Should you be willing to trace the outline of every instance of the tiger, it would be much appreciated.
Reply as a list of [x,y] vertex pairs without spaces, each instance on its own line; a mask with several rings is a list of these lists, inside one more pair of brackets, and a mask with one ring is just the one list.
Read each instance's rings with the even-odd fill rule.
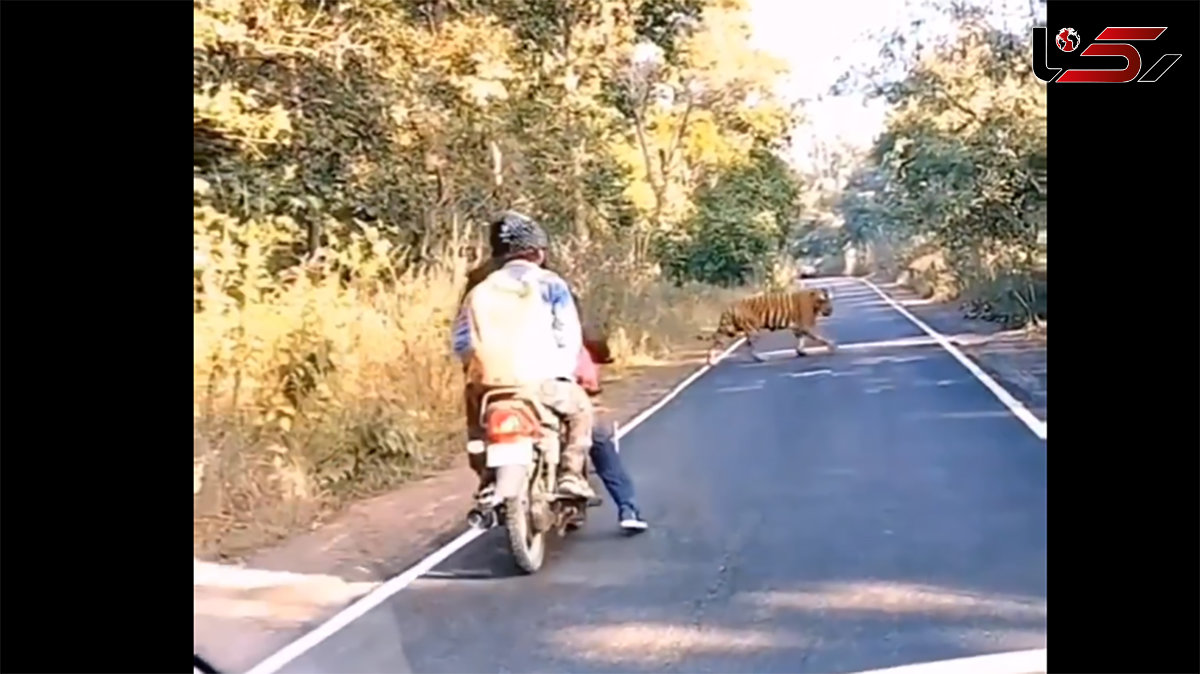
[[807,337],[826,347],[832,352],[836,351],[836,344],[831,340],[817,333],[815,329],[818,317],[830,317],[833,311],[833,294],[827,287],[784,292],[769,292],[742,299],[734,303],[721,314],[718,325],[712,336],[712,343],[708,355],[708,364],[713,364],[721,337],[734,337],[740,334],[745,336],[752,358],[759,363],[764,359],[755,352],[753,338],[758,332],[764,330],[771,331],[790,328],[797,338],[796,352],[798,357],[805,356],[804,348]]

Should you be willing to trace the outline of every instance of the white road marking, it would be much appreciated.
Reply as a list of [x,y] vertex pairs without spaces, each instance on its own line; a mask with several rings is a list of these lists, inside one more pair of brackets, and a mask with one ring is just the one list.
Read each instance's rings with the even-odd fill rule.
[[946,337],[915,316],[873,283],[865,279],[857,279],[872,289],[893,308],[928,335],[952,356],[983,384],[1009,411],[1021,421],[1041,440],[1047,440],[1047,423],[1039,419],[1027,408],[966,355]]
[[[919,346],[925,346],[938,344],[934,338],[927,336],[917,336],[904,338],[846,344],[839,344],[837,348],[838,352],[874,349],[879,348]],[[796,356],[795,348],[775,350],[757,353],[761,357],[766,358],[785,355]],[[805,354],[828,353],[828,347],[822,346],[814,346],[805,348]]]
[[[838,345],[838,352],[890,348],[921,346],[940,345],[938,339],[931,336],[923,335],[896,339],[852,343]],[[956,346],[977,346],[992,340],[994,336],[972,334],[968,333],[959,335],[946,336],[946,339]],[[795,349],[780,349],[757,354],[765,358],[784,355],[795,356]],[[827,353],[829,349],[823,345],[805,348],[805,353]]]
[[[406,570],[348,606],[311,631],[285,646],[250,669],[245,674],[272,674],[402,590],[426,573],[485,533],[483,529],[468,529],[444,546],[435,551]],[[615,436],[618,441],[633,430],[740,346],[745,339],[738,339],[714,359],[712,366],[706,363],[681,382],[656,403],[616,430]]]
[[451,541],[399,575],[389,580],[374,590],[343,609],[313,630],[287,645],[249,670],[246,674],[264,674],[275,672],[406,587],[419,577],[427,572],[483,534],[485,530],[472,528],[467,530]]
[[705,364],[680,383],[656,403],[636,416],[621,428],[617,434],[618,438],[626,435],[672,400],[687,387],[693,383],[700,377],[722,361],[732,352],[742,345],[744,338],[739,338],[716,357],[711,365]]
[[716,393],[732,393],[759,390],[763,389],[765,386],[765,380],[758,380],[751,384],[742,386],[734,386],[724,387],[716,389]]
[[823,375],[834,375],[833,371],[829,369],[821,369],[819,370],[806,371],[791,373],[785,373],[783,376],[794,378],[800,378]]
[[1047,671],[1046,648],[952,659],[858,672],[854,674],[1043,674]]

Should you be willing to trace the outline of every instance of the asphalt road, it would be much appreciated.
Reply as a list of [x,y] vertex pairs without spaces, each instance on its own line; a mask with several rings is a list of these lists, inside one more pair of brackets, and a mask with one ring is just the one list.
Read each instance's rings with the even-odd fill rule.
[[[587,527],[554,546],[541,573],[519,576],[508,558],[500,530],[490,532],[398,594],[286,666],[286,673],[679,671],[684,672],[845,672],[1046,646],[1046,448],[940,346],[905,346],[752,362],[743,347],[622,441],[622,454],[637,485],[651,531],[628,540],[617,533],[611,503],[593,511]],[[866,287],[851,281],[835,281],[835,315],[820,326],[843,345],[918,336],[922,333]],[[790,348],[791,334],[779,333],[761,339],[760,351]]]

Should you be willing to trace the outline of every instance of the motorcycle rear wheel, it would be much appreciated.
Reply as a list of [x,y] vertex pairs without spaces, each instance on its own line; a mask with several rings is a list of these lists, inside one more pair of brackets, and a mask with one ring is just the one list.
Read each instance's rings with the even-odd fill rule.
[[505,527],[508,536],[510,548],[517,566],[527,573],[535,573],[541,568],[545,557],[545,533],[534,533],[532,525],[528,495],[506,499],[505,505]]

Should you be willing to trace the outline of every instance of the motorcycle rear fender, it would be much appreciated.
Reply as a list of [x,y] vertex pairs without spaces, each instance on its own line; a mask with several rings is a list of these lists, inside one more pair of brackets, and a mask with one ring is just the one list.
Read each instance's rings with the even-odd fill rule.
[[538,401],[524,389],[515,387],[497,387],[489,389],[481,396],[479,424],[485,425],[490,408],[495,407],[523,408],[533,414],[534,418],[539,420],[544,427],[557,431],[560,426],[560,422],[556,414]]

